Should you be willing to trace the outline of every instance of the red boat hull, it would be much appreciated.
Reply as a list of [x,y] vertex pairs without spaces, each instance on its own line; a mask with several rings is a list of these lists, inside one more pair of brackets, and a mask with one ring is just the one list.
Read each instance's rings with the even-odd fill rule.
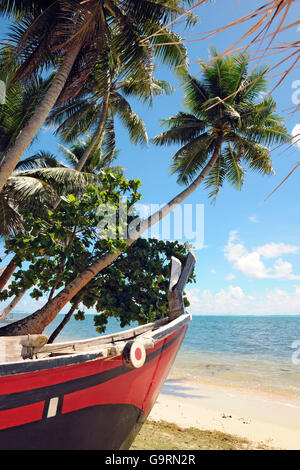
[[0,450],[61,450],[128,449],[151,410],[161,389],[186,332],[189,320],[189,316],[170,330],[165,330],[163,336],[157,340],[153,348],[148,350],[145,364],[140,368],[128,368],[125,364],[122,356],[105,359],[96,353],[77,354],[48,359],[19,362],[0,366]]

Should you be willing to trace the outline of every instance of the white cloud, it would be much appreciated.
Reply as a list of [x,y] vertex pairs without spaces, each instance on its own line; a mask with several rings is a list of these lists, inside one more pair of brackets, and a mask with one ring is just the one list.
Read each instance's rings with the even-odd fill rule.
[[225,289],[221,289],[218,293],[214,294],[208,289],[201,292],[199,288],[195,287],[190,289],[186,292],[190,305],[188,311],[195,314],[239,314],[242,308],[245,308],[247,304],[247,298],[241,287],[232,285]]
[[[225,257],[228,261],[232,263],[234,268],[242,272],[245,276],[260,279],[270,278],[279,279],[288,279],[293,280],[300,279],[300,276],[293,274],[293,267],[291,263],[283,260],[280,256],[286,254],[295,254],[299,253],[300,247],[283,243],[271,243],[255,248],[251,251],[248,251],[242,242],[238,240],[237,233],[236,231],[231,231],[228,242],[224,249]],[[272,267],[267,267],[261,258],[271,259],[272,258],[277,258]]]
[[264,297],[257,299],[255,304],[255,309],[257,314],[286,314],[291,315],[296,314],[300,314],[300,286],[297,286],[292,293],[282,289],[276,289],[267,291]]
[[221,289],[219,292],[215,293],[208,289],[203,291],[196,287],[187,290],[187,296],[190,302],[190,305],[187,310],[192,314],[213,315],[285,315],[300,315],[300,285],[294,286],[294,290],[291,292],[281,289],[267,290],[264,295],[256,296],[246,294],[241,287],[232,285],[225,289]]
[[233,273],[229,273],[225,278],[225,280],[232,280],[236,277]]
[[232,262],[234,267],[238,270],[242,271],[246,276],[251,277],[260,278],[264,278],[268,276],[268,272],[264,264],[260,259],[260,255],[256,252],[249,253],[246,249],[243,243],[238,243],[237,232],[234,231],[230,233],[228,243],[224,248],[225,253],[225,257],[228,261]]
[[280,256],[284,254],[294,254],[299,253],[300,247],[298,246],[282,243],[269,243],[255,249],[255,251],[261,255],[262,257],[269,258],[274,258]]
[[258,222],[257,218],[255,214],[254,214],[250,216],[249,215],[249,220],[254,223],[258,223]]

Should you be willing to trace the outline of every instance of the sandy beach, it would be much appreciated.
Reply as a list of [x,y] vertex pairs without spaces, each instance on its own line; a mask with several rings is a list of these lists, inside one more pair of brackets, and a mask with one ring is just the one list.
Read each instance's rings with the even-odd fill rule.
[[214,384],[189,382],[182,380],[168,379],[165,384],[148,419],[159,421],[163,420],[184,427],[194,427],[204,430],[215,430],[245,438],[257,445],[261,443],[275,449],[300,450],[300,398],[244,389],[233,386]]

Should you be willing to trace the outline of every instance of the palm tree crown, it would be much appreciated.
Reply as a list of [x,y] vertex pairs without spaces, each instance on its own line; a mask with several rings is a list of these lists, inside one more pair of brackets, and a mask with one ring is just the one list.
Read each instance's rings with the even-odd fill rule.
[[249,73],[247,57],[242,55],[235,55],[224,58],[217,58],[217,53],[214,49],[215,62],[211,67],[205,67],[202,63],[202,81],[183,73],[185,98],[184,102],[189,113],[181,111],[174,116],[164,120],[163,124],[169,129],[152,139],[154,143],[158,145],[180,144],[180,149],[173,154],[171,172],[178,174],[178,183],[189,184],[197,175],[201,171],[206,188],[211,189],[210,196],[215,199],[225,180],[232,184],[239,189],[243,183],[247,167],[263,174],[269,174],[273,172],[272,163],[268,147],[274,143],[282,143],[289,138],[286,128],[281,117],[275,113],[276,109],[275,101],[270,97],[263,96],[267,90],[266,67]]
[[[116,50],[120,55],[122,63],[126,65],[128,74],[134,76],[137,64],[149,56],[151,45],[156,44],[155,55],[164,62],[171,66],[187,64],[186,49],[182,46],[169,44],[180,37],[167,29],[168,22],[176,15],[184,12],[184,3],[190,5],[193,0],[169,0],[165,2],[158,0],[127,0],[120,3],[114,0],[59,0],[26,2],[2,0],[0,4],[0,12],[17,15],[17,20],[9,37],[15,45],[12,53],[20,57],[20,64],[10,83],[10,87],[19,80],[31,79],[42,71],[55,66],[56,71],[52,82],[44,98],[36,108],[34,114],[18,136],[1,163],[0,174],[0,191],[2,189],[17,164],[49,114],[54,105],[65,103],[77,96],[94,68],[98,58],[105,50],[110,41],[112,30]],[[164,35],[158,39],[166,44],[159,46],[157,36],[151,36],[163,27]],[[194,17],[187,12],[187,23],[194,22]]]
[[141,61],[136,67],[135,76],[128,76],[127,71],[119,57],[111,47],[107,54],[99,58],[92,73],[80,93],[66,104],[54,108],[46,121],[58,125],[56,132],[66,142],[72,142],[83,134],[88,132],[92,134],[91,144],[88,149],[88,154],[84,155],[85,163],[96,149],[101,147],[103,142],[105,150],[104,156],[108,163],[112,161],[115,153],[115,119],[117,115],[128,132],[132,144],[148,144],[148,138],[144,122],[133,110],[127,98],[133,96],[151,105],[154,96],[172,93],[172,87],[168,82],[156,79],[153,75],[155,67],[150,60]]

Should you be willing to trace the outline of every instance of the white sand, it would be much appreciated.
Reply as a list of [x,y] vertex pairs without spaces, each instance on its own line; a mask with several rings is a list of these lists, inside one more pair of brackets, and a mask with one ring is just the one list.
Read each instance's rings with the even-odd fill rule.
[[216,430],[245,438],[252,442],[265,444],[276,449],[300,450],[300,398],[293,398],[267,393],[240,389],[226,385],[198,384],[168,379],[149,417],[154,420],[162,420],[175,423],[182,427],[195,427],[205,430]]

